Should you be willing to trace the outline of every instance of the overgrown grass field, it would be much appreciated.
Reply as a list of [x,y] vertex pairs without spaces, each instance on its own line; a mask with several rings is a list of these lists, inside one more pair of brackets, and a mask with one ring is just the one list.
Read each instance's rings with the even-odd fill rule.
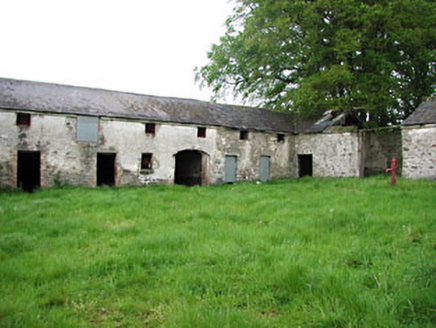
[[0,326],[11,327],[310,327],[436,327],[436,182],[400,180],[394,189],[385,176],[367,179],[305,179],[271,182],[266,184],[246,183],[208,187],[185,187],[109,188],[92,189],[80,188],[45,190],[31,194],[0,192]]

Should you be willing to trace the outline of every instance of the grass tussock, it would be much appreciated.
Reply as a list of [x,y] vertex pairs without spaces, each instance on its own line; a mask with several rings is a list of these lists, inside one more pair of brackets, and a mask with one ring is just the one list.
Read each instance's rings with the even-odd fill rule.
[[401,181],[393,189],[385,178],[357,179],[304,179],[274,182],[259,185],[248,183],[198,188],[173,187],[70,189],[40,191],[33,194],[0,192],[0,326],[9,327],[159,327],[436,327],[436,183],[429,181]]

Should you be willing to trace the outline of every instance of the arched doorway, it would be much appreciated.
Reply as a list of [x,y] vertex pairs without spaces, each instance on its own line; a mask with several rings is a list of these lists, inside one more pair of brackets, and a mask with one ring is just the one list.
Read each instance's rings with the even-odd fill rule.
[[209,181],[207,168],[208,168],[207,162],[208,156],[200,151],[194,150],[184,150],[177,153],[175,157],[176,162],[175,165],[175,184],[190,186],[197,185],[207,185]]

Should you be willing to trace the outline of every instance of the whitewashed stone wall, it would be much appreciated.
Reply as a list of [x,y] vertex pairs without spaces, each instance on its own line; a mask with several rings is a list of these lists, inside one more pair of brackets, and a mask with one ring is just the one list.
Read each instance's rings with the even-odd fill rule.
[[[140,122],[113,120],[105,118],[100,120],[100,131],[99,152],[113,152],[117,154],[117,162],[118,184],[122,185],[157,184],[172,184],[174,179],[175,163],[175,155],[179,152],[185,150],[198,150],[208,155],[209,159],[212,163],[216,161],[216,157],[220,155],[215,148],[217,133],[216,128],[207,128],[206,134],[206,138],[197,138],[197,126],[183,125],[156,124],[156,130],[154,135],[145,133],[145,124]],[[142,153],[152,153],[152,171],[145,174],[141,174],[140,162]],[[219,176],[214,175],[210,177],[213,184],[219,177]]]
[[95,169],[95,153],[97,148],[95,144],[81,143],[76,141],[76,117],[39,114],[32,113],[30,127],[16,125],[16,113],[0,111],[0,187],[10,186],[15,187],[16,182],[17,151],[41,151],[41,186],[53,186],[56,181],[77,185],[83,184],[88,185],[96,184],[93,173]]
[[436,179],[436,146],[432,147],[436,144],[436,125],[428,125],[421,127],[417,126],[409,127],[403,127],[402,131],[403,153],[403,169],[402,173],[405,178],[415,178]]
[[[296,136],[296,145],[294,161],[295,165],[298,166],[298,155],[305,155],[312,154],[313,158],[313,177],[347,177],[360,176],[360,168],[361,164],[360,151],[360,139],[358,133],[350,132],[343,133],[304,134]],[[296,167],[294,172],[298,172],[298,167]]]
[[[292,176],[290,155],[294,137],[287,133],[284,142],[278,142],[276,133],[258,132],[249,131],[249,140],[239,140],[239,131],[221,127],[207,127],[206,138],[197,138],[197,125],[165,124],[156,123],[156,134],[145,134],[145,122],[101,118],[99,124],[99,137],[97,142],[79,142],[76,137],[77,117],[64,115],[31,113],[31,127],[16,126],[16,111],[0,110],[0,187],[16,186],[17,151],[41,151],[41,187],[52,187],[56,182],[74,185],[96,186],[96,160],[98,152],[116,153],[116,185],[174,184],[175,156],[181,150],[198,150],[206,156],[210,183],[220,183],[224,178],[224,160],[226,154],[236,155],[238,159],[237,166],[237,180],[251,180],[259,178],[260,156],[270,156],[270,178],[284,178]],[[153,153],[153,169],[149,172],[140,171],[141,153]]]
[[14,147],[17,143],[19,130],[15,127],[15,131],[11,131],[15,125],[16,119],[15,113],[10,113],[0,112],[0,187],[4,187],[14,185],[17,183],[14,181],[15,163],[16,152],[14,151]]

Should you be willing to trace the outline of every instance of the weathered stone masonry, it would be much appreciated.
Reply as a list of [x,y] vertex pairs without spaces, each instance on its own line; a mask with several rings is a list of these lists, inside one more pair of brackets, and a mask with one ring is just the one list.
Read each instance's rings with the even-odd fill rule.
[[361,156],[362,162],[361,166],[362,170],[361,175],[366,176],[377,175],[385,173],[386,168],[390,166],[392,158],[396,157],[398,164],[397,174],[401,174],[402,170],[401,164],[402,162],[402,142],[401,129],[398,125],[393,127],[390,127],[360,131],[361,143],[362,147],[361,150]]
[[[99,137],[96,143],[77,141],[76,137],[77,117],[52,114],[31,113],[32,123],[30,127],[22,127],[15,124],[17,112],[0,110],[0,127],[2,131],[0,176],[1,186],[16,186],[16,152],[26,150],[41,151],[41,187],[50,187],[57,183],[73,185],[96,186],[96,163],[97,153],[116,153],[115,185],[174,184],[175,157],[178,152],[185,150],[196,150],[206,155],[209,182],[213,184],[224,182],[224,155],[233,155],[237,157],[236,180],[252,180],[259,179],[259,158],[267,155],[270,159],[270,178],[298,178],[298,155],[309,154],[313,155],[313,176],[318,177],[342,177],[361,176],[361,141],[358,132],[327,132],[319,134],[286,134],[283,141],[278,141],[278,134],[274,132],[249,131],[247,140],[240,140],[239,136],[240,130],[221,127],[206,127],[207,138],[197,138],[197,126],[176,124],[156,124],[156,133],[151,135],[145,133],[145,121],[141,122],[101,117],[99,121]],[[142,153],[152,153],[152,170],[140,170]]]
[[[404,161],[403,176],[414,178],[435,178],[436,145],[436,115],[418,109],[415,116],[401,130],[397,127],[366,131],[351,127],[340,127],[345,114],[337,116],[331,113],[305,121],[292,114],[173,98],[164,98],[107,91],[4,79],[0,79],[0,188],[21,186],[26,177],[22,170],[37,170],[37,177],[32,183],[44,188],[60,184],[94,186],[98,184],[132,185],[167,184],[216,184],[232,181],[278,178],[295,178],[307,174],[317,177],[353,177],[384,173],[392,156]],[[37,159],[33,166],[20,165],[29,153]]]
[[436,97],[430,97],[417,108],[402,124],[403,156],[403,176],[410,178],[417,178],[436,179]]
[[360,176],[360,147],[359,134],[356,132],[334,133],[329,133],[301,135],[297,136],[296,147],[296,151],[297,155],[312,154],[313,158],[313,176],[318,177],[345,177]]
[[420,127],[402,127],[403,143],[403,175],[407,178],[417,178],[436,179],[436,124],[431,125],[427,125]]
[[[233,177],[229,181],[259,179],[263,172],[263,179],[292,177],[293,115],[258,109],[208,103],[194,100],[157,97],[110,91],[6,79],[0,79],[0,117],[1,127],[0,164],[0,187],[17,186],[26,180],[26,169],[36,178],[32,183],[42,187],[50,187],[57,183],[64,184],[94,186],[98,184],[132,185],[165,184],[221,183],[230,169],[226,165],[226,156],[232,155],[235,159]],[[22,165],[28,159],[32,159],[32,165]]]
[[[259,156],[271,156],[271,178],[290,178],[289,150],[290,134],[285,135],[285,141],[278,142],[277,133],[249,131],[249,140],[239,140],[239,130],[220,127],[206,127],[207,138],[197,138],[197,126],[174,124],[156,124],[156,131],[154,135],[145,134],[145,122],[105,118],[99,119],[99,137],[97,143],[77,141],[76,136],[77,117],[49,114],[31,113],[32,123],[30,127],[16,126],[16,112],[12,111],[0,110],[0,128],[2,132],[0,148],[1,160],[0,176],[1,186],[16,186],[16,151],[41,151],[41,187],[51,187],[56,183],[96,186],[96,163],[97,153],[116,153],[116,185],[172,184],[174,180],[175,164],[175,157],[178,152],[185,150],[196,150],[206,155],[210,183],[219,183],[223,181],[224,158],[226,154],[234,154],[238,157],[237,180],[253,180],[259,178]],[[140,168],[142,153],[152,153],[152,169],[146,172]]]

